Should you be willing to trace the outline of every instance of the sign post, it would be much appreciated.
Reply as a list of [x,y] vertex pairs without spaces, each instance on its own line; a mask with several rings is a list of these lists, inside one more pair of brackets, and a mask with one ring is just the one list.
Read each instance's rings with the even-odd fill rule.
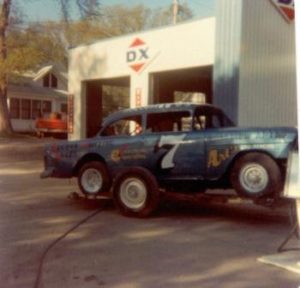
[[300,237],[300,178],[299,174],[300,170],[299,154],[297,150],[290,153],[288,161],[286,180],[284,190],[284,196],[290,199],[294,199],[295,208],[292,212],[293,221],[294,221],[293,227],[291,232],[278,249],[278,253],[284,251],[283,247],[284,247],[291,238],[291,237],[295,235],[299,241]]
[[71,134],[74,132],[74,95],[70,94],[68,97],[68,133]]

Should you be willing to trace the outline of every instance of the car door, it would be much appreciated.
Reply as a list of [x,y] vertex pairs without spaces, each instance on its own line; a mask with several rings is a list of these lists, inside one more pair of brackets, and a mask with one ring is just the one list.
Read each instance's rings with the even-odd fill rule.
[[147,127],[146,132],[144,135],[144,142],[147,158],[147,163],[148,167],[158,178],[183,180],[186,179],[202,179],[205,171],[204,167],[205,163],[204,146],[205,138],[203,133],[198,131],[191,131],[192,123],[192,116],[191,111],[174,111],[172,112],[149,113],[147,116]]
[[142,115],[132,115],[117,120],[111,123],[104,128],[100,135],[101,139],[101,150],[105,155],[105,159],[108,164],[109,169],[114,173],[123,168],[128,167],[145,166],[146,157],[145,152],[143,141],[142,132]]
[[203,149],[203,175],[206,180],[214,180],[218,179],[222,176],[230,158],[235,152],[236,148],[234,144],[234,139],[228,139],[228,130],[223,128],[235,126],[234,125],[231,120],[220,110],[212,106],[204,105],[199,107],[195,110],[194,117],[194,131],[199,131],[201,134],[202,140],[204,144]]

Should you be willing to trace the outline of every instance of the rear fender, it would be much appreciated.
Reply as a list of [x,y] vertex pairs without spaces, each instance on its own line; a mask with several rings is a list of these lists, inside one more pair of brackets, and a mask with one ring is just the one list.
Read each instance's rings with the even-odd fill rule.
[[260,153],[268,156],[274,160],[278,165],[282,172],[284,171],[285,164],[287,159],[279,159],[275,158],[273,154],[269,153],[270,152],[263,150],[257,149],[255,150],[249,150],[241,151],[235,154],[230,160],[227,164],[223,172],[220,176],[220,178],[228,178],[233,166],[235,162],[239,160],[240,158],[249,153]]

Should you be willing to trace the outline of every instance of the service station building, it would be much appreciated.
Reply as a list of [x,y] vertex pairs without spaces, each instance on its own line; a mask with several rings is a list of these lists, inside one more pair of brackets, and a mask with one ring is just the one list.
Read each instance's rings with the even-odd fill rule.
[[297,126],[295,27],[293,19],[294,7],[293,1],[285,0],[223,0],[216,2],[215,17],[208,18],[104,40],[88,45],[83,45],[69,50],[69,139],[78,139],[94,136],[97,132],[102,119],[111,111],[108,106],[118,109],[148,105],[148,104],[184,101],[205,102],[214,104],[222,108],[237,125],[244,126]]

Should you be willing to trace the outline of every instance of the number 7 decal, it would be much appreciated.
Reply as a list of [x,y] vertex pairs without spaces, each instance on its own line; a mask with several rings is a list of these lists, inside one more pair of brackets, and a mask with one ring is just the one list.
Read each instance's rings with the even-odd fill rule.
[[159,141],[157,146],[159,146],[156,148],[161,148],[166,147],[164,148],[170,149],[164,156],[161,162],[161,168],[164,169],[168,169],[176,167],[173,160],[176,152],[186,135],[187,134],[182,134],[178,135],[172,135],[162,136]]

